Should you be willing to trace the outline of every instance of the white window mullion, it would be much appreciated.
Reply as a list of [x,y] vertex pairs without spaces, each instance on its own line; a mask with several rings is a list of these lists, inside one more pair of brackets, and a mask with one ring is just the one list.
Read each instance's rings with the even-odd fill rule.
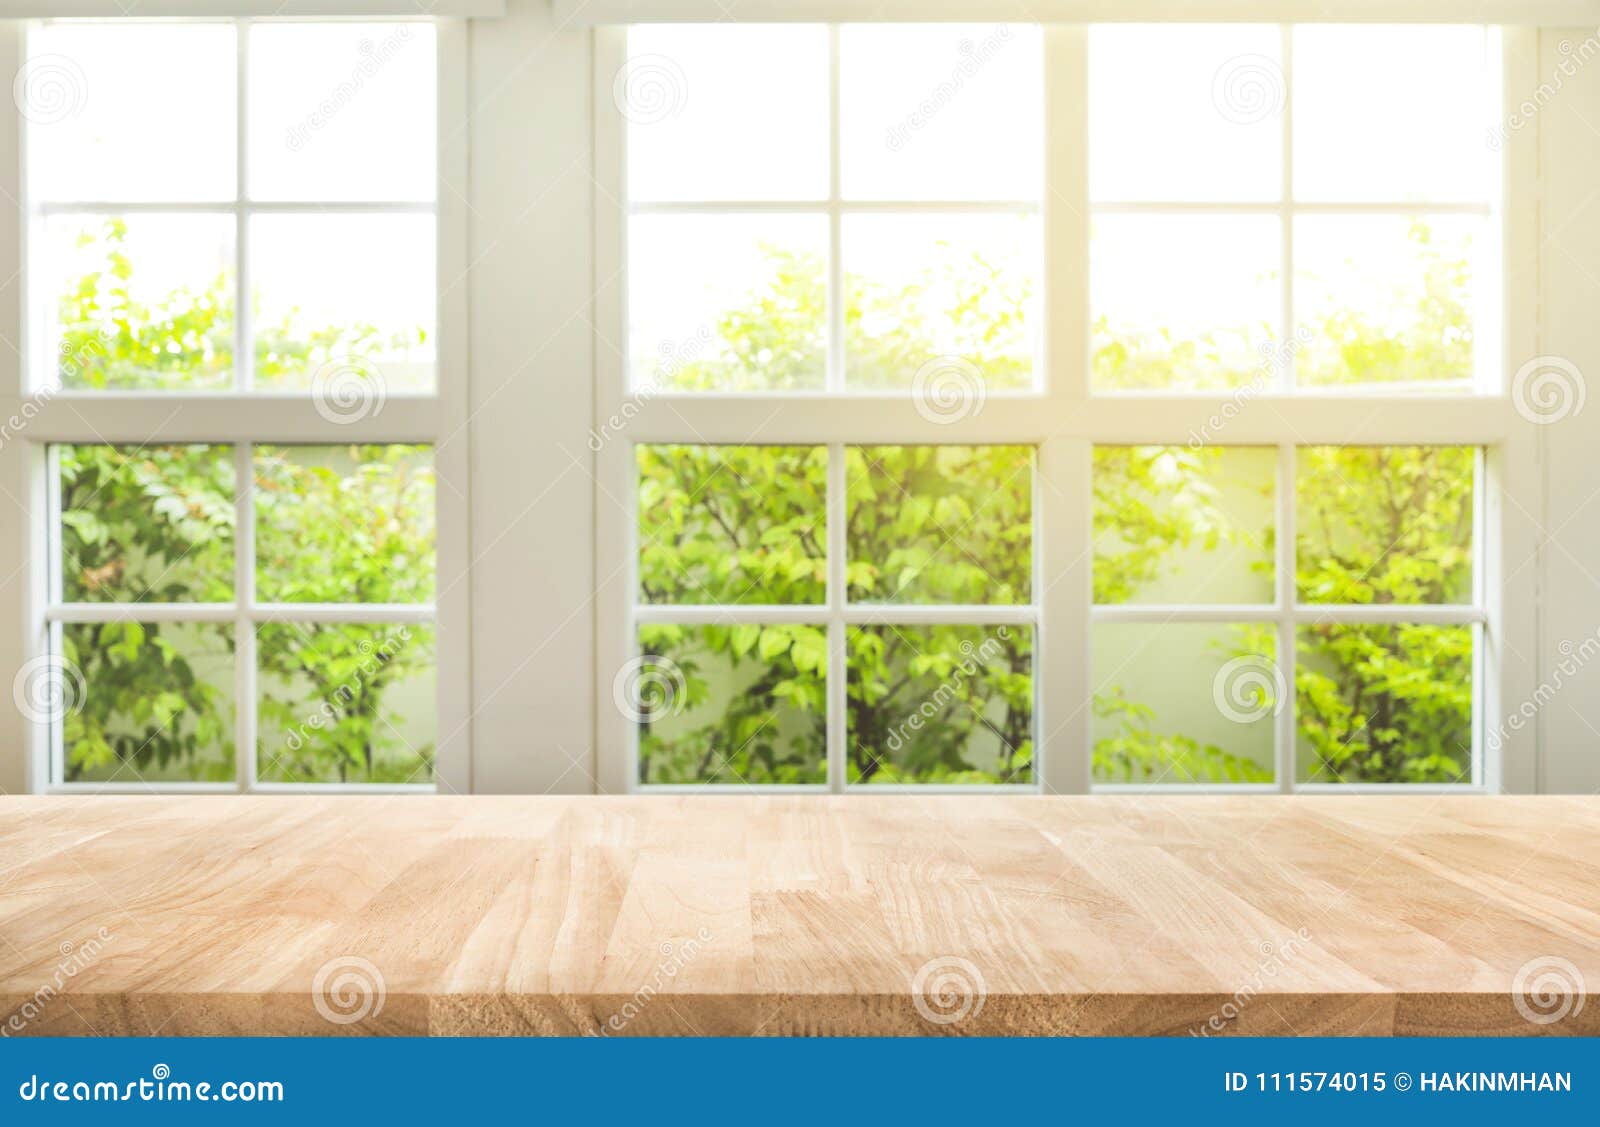
[[1276,385],[1283,393],[1292,393],[1296,384],[1295,359],[1297,349],[1289,342],[1298,340],[1295,299],[1294,148],[1293,107],[1293,28],[1286,24],[1280,28],[1281,57],[1285,91],[1281,113],[1281,165],[1280,204],[1281,244],[1280,248],[1281,298],[1280,324],[1276,352]]
[[253,447],[248,443],[239,443],[234,448],[236,481],[235,512],[235,691],[236,782],[240,791],[249,792],[256,784],[257,676],[255,622],[253,612],[255,593],[255,547],[253,485]]
[[846,303],[844,273],[841,196],[841,141],[840,116],[841,84],[840,27],[836,24],[829,27],[829,197],[827,206],[829,234],[827,292],[826,307],[828,322],[825,384],[829,392],[842,392],[845,387],[845,309]]
[[1093,731],[1090,606],[1092,602],[1092,442],[1068,422],[1080,416],[1091,396],[1091,348],[1089,327],[1088,30],[1080,26],[1047,27],[1044,37],[1043,329],[1044,353],[1041,374],[1050,431],[1037,448],[1034,479],[1035,561],[1034,600],[1038,626],[1034,643],[1035,783],[1047,794],[1082,794],[1091,790]]
[[843,793],[847,783],[848,761],[848,627],[845,612],[848,601],[846,560],[847,544],[847,478],[846,448],[841,444],[832,444],[829,448],[826,508],[828,567],[828,669],[825,685],[827,705],[826,730],[827,780],[831,793]]
[[248,393],[254,385],[253,314],[250,245],[250,213],[248,204],[249,148],[248,124],[249,114],[249,52],[251,25],[249,20],[240,20],[237,27],[236,168],[235,201],[235,345],[234,368],[236,391]]
[[1296,586],[1296,518],[1295,489],[1297,454],[1294,444],[1284,444],[1278,450],[1275,550],[1275,596],[1277,619],[1275,666],[1279,673],[1276,687],[1283,695],[1274,714],[1275,732],[1275,768],[1278,788],[1283,794],[1295,791],[1295,772],[1297,756],[1297,708],[1295,675],[1297,651]]
[[[235,445],[235,601],[237,609],[234,631],[236,782],[241,793],[252,790],[256,784],[257,683],[256,633],[252,612],[255,586],[255,553],[253,475],[253,446],[246,441]],[[249,177],[249,63],[251,23],[243,19],[237,24],[236,169],[235,200],[235,388],[241,393],[250,393],[254,384],[254,362],[249,210],[247,205]]]

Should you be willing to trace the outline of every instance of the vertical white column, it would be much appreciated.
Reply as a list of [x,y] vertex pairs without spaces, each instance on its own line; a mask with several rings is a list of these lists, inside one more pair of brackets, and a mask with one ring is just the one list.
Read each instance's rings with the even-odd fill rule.
[[[34,342],[26,324],[27,222],[23,115],[15,111],[0,115],[0,197],[8,206],[0,206],[0,276],[8,280],[0,283],[0,338],[10,345],[0,345],[0,485],[0,615],[0,697],[7,701],[0,709],[0,793],[40,792],[48,785],[50,768],[50,726],[30,721],[8,703],[13,681],[27,662],[48,652],[44,623],[46,542],[42,535],[46,475],[44,451],[27,437],[24,408],[31,402],[26,357]],[[18,21],[0,22],[0,57],[6,74],[19,74],[26,63],[26,26]]]
[[[1534,697],[1549,634],[1539,605],[1547,584],[1547,442],[1585,424],[1583,415],[1548,426],[1535,425],[1507,403],[1508,433],[1502,444],[1487,451],[1480,479],[1479,596],[1487,616],[1474,653],[1482,663],[1478,768],[1483,786],[1492,793],[1538,793],[1548,782],[1541,765],[1541,735],[1572,715],[1561,702],[1512,730],[1508,718]],[[1480,358],[1494,378],[1485,381],[1487,393],[1505,396],[1519,367],[1547,351],[1540,314],[1545,282],[1541,269],[1542,225],[1560,219],[1542,204],[1540,137],[1546,128],[1587,130],[1587,111],[1574,118],[1552,117],[1504,134],[1501,198],[1494,213],[1502,226],[1502,285],[1486,302],[1486,315],[1504,312],[1500,349]],[[1502,85],[1496,124],[1505,122],[1504,113],[1540,85],[1540,32],[1535,28],[1501,28]],[[1587,226],[1578,222],[1574,234],[1594,248],[1595,211],[1591,209]],[[1578,757],[1591,760],[1592,736],[1580,734]],[[1549,298],[1567,310],[1565,290],[1555,290]],[[1579,611],[1575,621],[1597,621],[1597,614]],[[1568,154],[1551,154],[1557,170]],[[1592,302],[1577,297],[1578,308],[1592,308]],[[1600,781],[1598,774],[1590,776],[1589,791]],[[1583,583],[1593,598],[1593,581]],[[1562,633],[1556,632],[1557,660]],[[1592,381],[1596,372],[1582,368]]]
[[437,606],[436,639],[438,740],[434,773],[441,793],[470,793],[473,788],[472,646],[471,642],[472,578],[471,399],[469,281],[469,133],[468,24],[460,19],[438,22],[438,110],[439,176],[436,190],[439,353],[438,359],[439,437],[434,449],[437,490]]
[[594,432],[601,440],[595,456],[595,620],[596,624],[594,716],[598,789],[603,793],[625,793],[639,784],[638,730],[614,703],[612,685],[619,671],[636,655],[637,631],[633,609],[638,597],[635,449],[630,436],[604,422],[617,417],[629,393],[624,349],[627,336],[626,278],[626,123],[614,100],[613,79],[626,60],[626,30],[599,27],[593,38],[594,162],[595,199],[593,332],[597,340],[594,355]]
[[[1036,772],[1046,793],[1087,793],[1092,771],[1092,683],[1090,669],[1090,619],[1092,555],[1091,444],[1081,438],[1051,437],[1040,448],[1035,479],[1035,599],[1041,608],[1035,648],[1036,714]],[[1051,26],[1044,29],[1045,119],[1044,251],[1045,366],[1046,413],[1053,433],[1085,406],[1090,395],[1088,140],[1088,30],[1081,26]]]

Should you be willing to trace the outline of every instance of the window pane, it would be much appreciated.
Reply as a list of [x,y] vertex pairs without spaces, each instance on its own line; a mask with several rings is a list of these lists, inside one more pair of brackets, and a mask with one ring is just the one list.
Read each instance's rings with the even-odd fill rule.
[[436,316],[435,223],[430,215],[259,215],[251,220],[252,268],[256,306],[255,380],[258,386],[276,389],[312,389],[324,411],[338,420],[378,413],[388,392],[426,392],[435,387],[434,325]]
[[820,604],[826,601],[826,509],[827,449],[823,447],[717,446],[638,446],[640,599],[653,603],[716,604]]
[[437,726],[435,635],[431,625],[327,625],[272,623],[257,630],[259,709],[257,750],[258,776],[264,783],[432,783]]
[[1288,91],[1281,60],[1281,35],[1277,27],[1238,25],[1097,25],[1089,28],[1090,98],[1091,116],[1089,164],[1091,199],[1107,201],[1271,201],[1281,197],[1282,116]]
[[434,27],[428,23],[261,24],[250,29],[250,173],[252,198],[263,200],[357,201],[427,201],[435,198],[436,50]]
[[1347,604],[1464,604],[1472,601],[1472,567],[1475,451],[1459,447],[1308,447],[1298,451],[1297,516],[1297,586],[1300,600],[1312,603]]
[[1296,681],[1299,779],[1312,782],[1414,783],[1473,783],[1471,744],[1473,627],[1469,626],[1357,625],[1324,622],[1299,630]]
[[843,221],[846,309],[847,382],[852,389],[912,389],[933,399],[921,406],[939,414],[938,386],[951,377],[962,386],[968,408],[988,391],[1032,387],[1039,326],[1040,227],[1036,216],[940,215],[847,215]]
[[1480,241],[1484,221],[1470,217],[1302,216],[1295,220],[1297,342],[1295,372],[1300,385],[1409,384],[1442,390],[1460,390],[1474,375],[1476,276],[1474,241]]
[[436,564],[435,479],[431,447],[396,446],[257,446],[254,452],[256,532],[257,595],[263,602],[398,603],[428,602],[434,597]]
[[640,201],[825,199],[828,193],[829,62],[827,29],[821,26],[655,26],[632,27],[628,33],[629,61],[615,74],[611,94],[628,124],[629,197]]
[[180,202],[230,200],[235,194],[236,151],[236,45],[234,28],[227,24],[179,24],[148,22],[48,24],[28,33],[29,60],[13,84],[18,107],[28,124],[30,190],[35,201]]
[[629,356],[634,386],[676,391],[799,390],[822,388],[826,366],[826,300],[827,220],[820,216],[770,215],[650,215],[633,217],[629,227]]
[[1271,604],[1274,600],[1273,537],[1277,451],[1267,448],[1101,446],[1094,449],[1094,599],[1100,604]]
[[614,706],[639,729],[640,782],[647,784],[816,784],[826,782],[826,627],[805,625],[651,626],[640,628],[641,655],[618,672],[612,687]]
[[1486,141],[1499,97],[1494,36],[1481,27],[1304,25],[1294,28],[1294,172],[1296,197],[1307,200],[1488,201],[1497,154]]
[[115,782],[228,781],[235,776],[233,640],[231,628],[216,625],[122,622],[68,625],[61,627],[62,664],[45,672],[58,680],[51,719],[62,724],[66,782]]
[[1095,675],[1093,768],[1097,783],[1270,783],[1274,777],[1274,718],[1287,704],[1287,682],[1276,663],[1275,627],[1268,624],[1169,623],[1156,625],[1104,624],[1093,628],[1093,658]]
[[1032,599],[1032,451],[1031,447],[889,446],[847,448],[847,570],[850,600],[869,603],[1026,604]]
[[233,597],[235,501],[236,485],[231,447],[82,445],[55,447],[59,464],[61,579],[63,600],[70,602],[228,602]]
[[1025,783],[1033,781],[1033,632],[1030,627],[906,626],[869,626],[849,630],[848,764],[851,783],[919,783],[964,784]]
[[1273,345],[1281,318],[1281,224],[1275,216],[1101,215],[1094,217],[1091,250],[1091,299],[1093,326],[1093,379],[1096,389],[1181,391],[1274,384]]
[[232,386],[234,315],[234,219],[223,215],[144,214],[127,217],[58,215],[45,223],[39,254],[49,362],[55,370],[42,373],[43,380],[59,379],[61,387],[72,389],[218,391]]
[[847,199],[1034,200],[1042,196],[1043,108],[1042,41],[1038,26],[993,24],[955,25],[855,24],[840,31],[842,188]]

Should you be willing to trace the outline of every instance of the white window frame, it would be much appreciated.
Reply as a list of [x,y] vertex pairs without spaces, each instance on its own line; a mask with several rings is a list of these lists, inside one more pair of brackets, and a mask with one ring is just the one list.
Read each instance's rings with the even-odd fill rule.
[[[1045,173],[1042,385],[1037,391],[990,395],[982,412],[936,426],[918,414],[908,394],[662,393],[630,398],[626,361],[626,122],[613,97],[613,81],[627,60],[625,27],[594,29],[595,325],[595,418],[629,420],[597,453],[596,713],[599,783],[602,791],[819,790],[881,793],[900,788],[844,785],[845,679],[843,625],[855,621],[1006,621],[1006,613],[1033,608],[983,608],[953,619],[945,608],[846,608],[842,602],[843,446],[923,443],[1037,446],[1034,495],[1036,784],[1028,789],[1057,794],[1100,792],[1491,793],[1534,789],[1535,753],[1531,725],[1486,749],[1485,717],[1505,716],[1504,700],[1523,700],[1533,681],[1535,569],[1525,563],[1537,550],[1538,475],[1534,426],[1516,413],[1508,395],[1510,375],[1537,353],[1537,309],[1530,293],[1537,263],[1537,144],[1531,129],[1510,134],[1503,152],[1498,348],[1474,393],[1406,395],[1277,391],[1259,396],[1228,422],[1222,446],[1273,446],[1278,452],[1276,598],[1271,607],[1091,607],[1091,458],[1094,445],[1183,445],[1220,411],[1230,393],[1093,394],[1090,389],[1087,27],[1049,24],[1044,29]],[[1293,699],[1294,629],[1301,621],[1461,623],[1474,626],[1474,781],[1447,785],[1295,783],[1294,708],[1284,708],[1276,721],[1276,779],[1271,785],[1093,784],[1090,635],[1095,622],[1223,621],[1276,623],[1281,664]],[[828,787],[643,787],[638,784],[637,729],[612,698],[613,680],[636,653],[637,626],[645,621],[793,621],[795,615],[830,626]],[[764,444],[830,446],[828,614],[820,619],[807,609],[637,607],[636,444],[745,444],[757,439]],[[1428,445],[1476,447],[1474,604],[1466,607],[1313,607],[1294,603],[1294,448],[1318,445]],[[1502,89],[1531,89],[1536,59],[1536,32],[1502,28]],[[929,785],[908,788],[924,794],[997,789]],[[1291,217],[1308,209],[1274,202],[1260,207]],[[838,205],[836,150],[829,212]],[[833,66],[833,117],[839,112],[837,65]],[[829,275],[840,268],[835,240]]]
[[[238,28],[237,179],[234,202],[223,204],[97,202],[41,205],[27,199],[27,124],[23,123],[14,197],[23,200],[21,357],[20,397],[37,412],[19,437],[26,441],[24,477],[31,515],[24,552],[27,591],[25,660],[59,651],[64,624],[115,621],[231,624],[235,632],[235,780],[231,782],[65,782],[60,724],[27,723],[27,782],[32,793],[316,793],[467,792],[471,790],[468,553],[469,443],[466,332],[467,210],[466,206],[467,34],[464,20],[429,20],[438,30],[438,177],[434,203],[266,203],[248,199],[248,36],[256,24],[396,22],[376,17],[313,19],[286,17],[272,20],[226,18],[162,22],[226,24]],[[46,214],[212,213],[236,217],[236,294],[249,293],[249,219],[255,214],[364,212],[434,214],[437,234],[437,381],[433,393],[388,393],[381,408],[344,421],[322,417],[309,393],[251,390],[253,354],[248,300],[236,302],[235,385],[231,391],[196,393],[52,390],[42,381],[47,351],[36,294],[30,294],[27,239]],[[53,550],[59,483],[52,446],[63,444],[137,445],[153,443],[231,445],[238,483],[252,482],[253,448],[259,444],[419,444],[432,446],[437,483],[437,599],[431,603],[388,606],[349,604],[273,604],[256,601],[253,492],[241,486],[236,502],[234,602],[218,604],[94,604],[61,602],[59,551]],[[255,630],[268,622],[436,625],[437,737],[434,782],[425,784],[269,783],[257,781]],[[26,62],[28,35],[48,20],[28,24],[7,44],[14,71]]]

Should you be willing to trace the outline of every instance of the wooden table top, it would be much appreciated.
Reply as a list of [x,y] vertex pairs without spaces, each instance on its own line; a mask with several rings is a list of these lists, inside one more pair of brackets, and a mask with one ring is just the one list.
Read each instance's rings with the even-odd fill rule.
[[0,1034],[1188,1034],[1600,1034],[1600,1001],[1581,1005],[1584,983],[1600,985],[1600,800],[1587,798],[1371,797],[414,797],[0,797]]

